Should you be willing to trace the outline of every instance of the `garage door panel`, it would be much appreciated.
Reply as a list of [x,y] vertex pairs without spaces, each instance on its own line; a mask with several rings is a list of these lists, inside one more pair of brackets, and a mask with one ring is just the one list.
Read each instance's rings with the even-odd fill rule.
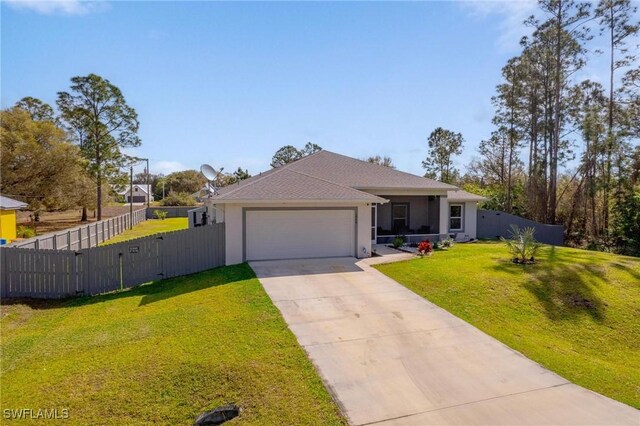
[[246,260],[262,260],[321,257],[354,256],[355,250],[355,212],[351,210],[261,210],[246,212],[245,233],[245,246]]

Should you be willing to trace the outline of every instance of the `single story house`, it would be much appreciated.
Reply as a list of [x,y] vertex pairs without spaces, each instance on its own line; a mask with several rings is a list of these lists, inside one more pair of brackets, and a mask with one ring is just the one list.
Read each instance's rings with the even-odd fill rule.
[[140,184],[134,184],[132,188],[133,196],[133,200],[131,200],[131,188],[128,186],[124,189],[118,192],[118,194],[123,196],[125,200],[125,203],[147,203],[147,201],[155,201],[152,193],[150,185]]
[[27,204],[10,198],[5,196],[0,195],[0,239],[4,240],[4,243],[8,243],[17,238],[16,228],[17,224],[16,217],[16,210],[27,208]]
[[477,203],[485,198],[461,190],[452,185],[323,150],[293,162],[223,188],[209,198],[206,203],[216,222],[225,222],[226,263],[230,265],[253,260],[351,256],[360,258],[370,256],[375,245],[388,243],[397,235],[404,235],[411,243],[426,240],[435,241],[461,233],[470,238],[476,238],[476,219]]

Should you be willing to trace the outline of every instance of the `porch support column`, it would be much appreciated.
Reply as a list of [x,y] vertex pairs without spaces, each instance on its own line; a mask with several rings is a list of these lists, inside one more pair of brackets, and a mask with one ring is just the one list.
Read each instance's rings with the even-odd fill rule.
[[448,224],[449,220],[448,219],[449,213],[448,200],[446,195],[441,195],[439,198],[440,202],[439,203],[439,232],[441,240],[448,237]]

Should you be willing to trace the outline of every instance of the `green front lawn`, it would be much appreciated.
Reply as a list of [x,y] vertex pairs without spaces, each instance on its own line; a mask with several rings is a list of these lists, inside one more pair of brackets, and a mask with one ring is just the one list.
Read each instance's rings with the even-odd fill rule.
[[133,226],[133,229],[126,230],[122,233],[100,244],[101,245],[111,244],[133,239],[147,236],[159,233],[187,229],[188,227],[188,218],[184,217],[178,218],[170,218],[162,220],[158,219],[150,219]]
[[432,257],[376,266],[379,270],[419,294],[571,381],[640,409],[640,259],[568,248],[543,247],[536,265],[521,266],[510,262],[508,253],[501,243],[456,244],[450,251],[436,251]]
[[341,424],[345,423],[310,362],[249,267],[243,264],[142,286],[126,292],[64,301],[6,305],[1,306],[1,405],[3,409],[40,408],[69,409],[69,424],[191,424],[201,412],[229,402],[236,402],[244,410],[233,424]]

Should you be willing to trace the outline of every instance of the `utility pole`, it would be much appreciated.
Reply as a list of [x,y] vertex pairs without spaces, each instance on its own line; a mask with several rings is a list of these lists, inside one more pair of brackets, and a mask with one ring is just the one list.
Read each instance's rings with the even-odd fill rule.
[[146,158],[146,180],[147,200],[147,208],[151,207],[150,206],[150,198],[152,194],[150,187],[149,179],[150,175],[149,166],[149,160],[150,159]]
[[131,165],[130,168],[130,219],[130,225],[129,229],[132,229],[133,225],[133,165]]

